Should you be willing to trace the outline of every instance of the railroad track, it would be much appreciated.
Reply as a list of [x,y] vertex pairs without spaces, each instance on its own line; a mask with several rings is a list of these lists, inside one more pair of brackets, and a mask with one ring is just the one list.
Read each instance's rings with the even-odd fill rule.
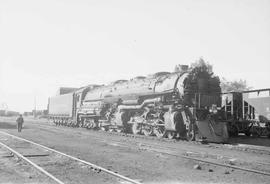
[[[169,146],[161,146],[157,143],[159,142],[144,143],[139,142],[141,141],[136,141],[136,138],[151,140],[156,140],[168,142],[177,142],[177,140],[172,140],[163,138],[161,139],[154,137],[148,137],[140,135],[127,134],[123,133],[115,132],[104,132],[104,135],[108,133],[112,135],[127,137],[135,138],[134,144],[140,149],[142,149],[153,152],[170,155],[172,156],[181,157],[185,159],[193,160],[197,162],[200,162],[218,166],[223,167],[254,173],[267,176],[270,176],[269,167],[265,170],[261,170],[250,168],[235,165],[235,163],[231,164],[225,163],[223,161],[230,162],[229,158],[223,155],[208,154],[206,155],[192,151],[186,151],[184,154],[179,152],[176,148]],[[106,140],[104,136],[101,138],[92,134],[91,135],[94,139],[102,141],[112,145],[128,147],[130,146],[130,142],[119,142],[119,140],[109,137]],[[51,129],[52,125],[39,124],[38,126],[48,130],[49,127],[51,131],[55,131]],[[201,145],[201,143],[193,142],[182,141],[180,142],[188,145],[192,145],[197,144]],[[211,148],[216,148],[220,146],[224,148],[228,148],[227,146],[216,144],[210,144],[215,146]],[[264,165],[264,167],[269,166],[270,163],[259,163],[258,161],[257,166]],[[81,134],[88,135],[87,131],[80,131]],[[60,130],[64,130],[63,128],[54,126],[54,128]],[[270,153],[265,150],[268,155]],[[95,132],[97,131],[91,130],[89,130]],[[223,159],[218,158],[222,157]],[[258,148],[253,148],[256,149]],[[238,150],[240,149],[235,149]]]
[[[142,148],[143,149],[155,152],[169,155],[179,157],[190,160],[193,160],[198,162],[205,163],[218,166],[244,171],[258,174],[268,176],[270,177],[270,172],[249,168],[247,168],[235,165],[238,162],[234,163],[229,161],[231,160],[229,157],[229,159],[220,155],[201,155],[201,153],[191,152],[193,151],[187,152],[185,153],[187,154],[182,154],[175,150],[168,150],[163,148],[163,147],[158,146],[154,146],[147,144],[145,144],[141,146]],[[270,163],[258,163],[256,164],[263,165],[267,165],[267,167]],[[218,159],[218,157],[223,157],[223,159]],[[226,161],[228,162],[228,164],[223,162]]]
[[[31,165],[40,172],[44,174],[56,183],[62,184],[65,183],[89,183],[90,180],[93,183],[117,183],[136,184],[140,184],[140,182],[117,173],[116,171],[109,170],[100,166],[56,150],[34,142],[2,131],[0,131],[1,138],[0,141],[0,146],[6,149],[13,154],[9,156],[15,155]],[[78,179],[78,174],[81,174],[81,177],[85,177],[84,181],[77,180],[75,182],[71,179]],[[103,178],[106,177],[106,180]]]
[[[187,150],[185,151],[180,151],[176,149],[178,148],[173,147],[160,145],[156,143],[143,143],[135,141],[133,145],[138,147],[140,149],[153,152],[169,155],[199,162],[218,166],[223,167],[230,168],[243,171],[254,173],[267,176],[270,176],[270,172],[267,172],[260,170],[250,168],[242,167],[236,165],[234,165],[238,163],[230,161],[235,159],[234,158],[223,155],[207,153],[204,153]],[[130,143],[128,142],[121,142],[118,140],[112,138],[108,139],[103,138],[96,136],[91,135],[91,137],[102,142],[116,146],[126,147],[130,148]],[[257,165],[264,165],[268,167],[270,163],[262,163],[256,162]]]
[[[193,152],[193,151],[182,153],[178,151],[180,150],[176,150],[176,148],[160,146],[161,145],[155,144],[145,143],[135,142],[134,146],[135,146],[140,149],[157,153],[162,154],[173,156],[195,161],[201,163],[205,163],[213,165],[227,168],[231,168],[237,170],[253,173],[270,177],[270,172],[249,168],[238,166],[234,164],[224,163],[224,160],[229,161],[230,158],[227,158],[223,156],[224,158],[225,159],[217,159],[217,157],[222,156],[222,155],[210,155],[212,154],[206,155],[201,155],[201,153]],[[128,147],[130,147],[130,143],[126,142],[121,142],[114,139],[106,139],[95,136],[93,136],[94,139],[102,141],[115,146]],[[257,163],[260,164],[265,164],[267,165],[269,163]],[[23,138],[18,138],[21,139]],[[47,148],[50,149],[52,148]]]
[[[135,145],[140,149],[141,149],[158,153],[165,154],[195,161],[205,163],[222,167],[230,168],[243,171],[259,174],[261,175],[270,176],[270,172],[261,170],[243,167],[235,165],[237,163],[230,161],[235,159],[234,158],[223,155],[208,153],[201,153],[188,150],[182,152],[171,146],[163,146],[165,145],[160,146],[160,144],[154,142],[148,143],[142,143],[139,141],[134,141]],[[141,135],[128,134],[117,132],[107,132],[110,134],[120,136],[146,139],[163,141],[168,142],[177,142],[177,140],[173,140],[164,138],[149,137]],[[105,137],[101,137],[93,135],[90,136],[97,140],[113,145],[125,147],[130,147],[130,142],[120,142],[119,140],[111,138],[106,139]],[[183,140],[182,142],[186,143],[190,145],[202,145],[198,142],[189,142]],[[268,167],[270,163],[262,163],[256,162],[258,166],[264,165]],[[211,144],[215,146],[210,148],[217,148],[215,147],[220,144]],[[220,145],[227,149],[229,148],[225,145]],[[244,162],[240,164],[245,164]],[[95,130],[90,130],[93,131]],[[235,149],[238,150],[240,149]]]
[[[247,152],[257,153],[270,155],[270,149],[265,147],[264,149],[262,146],[243,145],[221,144],[213,143],[209,143],[194,141],[188,141],[181,139],[173,139],[163,138],[159,138],[155,136],[136,135],[127,133],[119,132],[99,131],[98,132],[118,136],[127,137],[135,139],[154,140],[158,142],[163,142],[174,143],[181,142],[181,144],[190,145],[201,145],[206,144],[207,147],[210,148],[214,149],[219,148]],[[53,127],[56,129],[62,129],[61,126],[55,126],[55,124],[46,124],[35,121],[31,121],[30,123],[34,125],[38,124],[39,127]],[[93,131],[96,132],[98,131],[95,130],[89,129],[89,131]],[[64,127],[72,129],[75,129],[70,127],[64,126]],[[80,128],[74,128],[77,129],[82,129]]]
[[[102,131],[103,130],[98,131],[90,129],[88,130],[91,131],[105,133],[111,135],[125,137],[127,137],[135,139],[154,140],[154,141],[161,142],[176,143],[181,142],[181,144],[190,145],[200,145],[200,146],[204,145],[208,147],[213,149],[220,148],[232,150],[234,150],[246,152],[255,152],[261,154],[266,154],[270,155],[270,149],[268,148],[263,148],[258,146],[246,145],[239,145],[225,144],[209,143],[194,141],[188,141],[181,139],[173,139],[163,138],[159,138],[155,136],[136,135],[127,133],[120,132],[116,132]],[[57,129],[62,129],[61,126],[56,126],[53,124],[49,124],[47,125],[43,124],[39,124],[39,126],[48,127],[52,127],[52,126]],[[68,128],[72,128],[70,127],[68,127],[64,126],[64,127]]]

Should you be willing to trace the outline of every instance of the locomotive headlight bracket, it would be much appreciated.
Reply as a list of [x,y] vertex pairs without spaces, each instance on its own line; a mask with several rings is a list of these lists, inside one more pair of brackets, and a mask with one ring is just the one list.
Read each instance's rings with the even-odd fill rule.
[[217,114],[218,112],[218,108],[216,104],[212,104],[212,105],[209,110],[210,113]]

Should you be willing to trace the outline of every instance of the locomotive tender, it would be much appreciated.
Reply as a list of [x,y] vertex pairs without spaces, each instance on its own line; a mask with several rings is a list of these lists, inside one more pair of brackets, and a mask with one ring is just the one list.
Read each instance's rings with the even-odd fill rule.
[[137,134],[143,134],[147,136],[154,135],[158,137],[164,137],[173,138],[177,136],[190,140],[201,139],[205,139],[212,142],[226,142],[228,138],[226,123],[219,121],[216,115],[208,111],[213,107],[219,106],[221,102],[220,93],[221,92],[219,78],[214,76],[205,65],[189,69],[187,65],[182,65],[182,71],[172,73],[166,72],[161,72],[145,77],[140,76],[129,80],[119,80],[107,85],[92,85],[76,90],[75,92],[49,98],[48,110],[49,114],[49,119],[58,125],[64,125],[76,127],[83,127],[108,131],[116,131]]

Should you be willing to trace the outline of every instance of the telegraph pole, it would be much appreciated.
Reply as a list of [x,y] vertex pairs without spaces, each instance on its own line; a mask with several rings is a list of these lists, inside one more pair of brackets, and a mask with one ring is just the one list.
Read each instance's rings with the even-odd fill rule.
[[34,101],[34,118],[36,118],[36,96],[35,94]]

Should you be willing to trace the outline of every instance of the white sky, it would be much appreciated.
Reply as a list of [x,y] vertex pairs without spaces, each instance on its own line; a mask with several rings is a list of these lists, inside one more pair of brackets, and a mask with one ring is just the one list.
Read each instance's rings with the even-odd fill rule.
[[78,87],[93,83],[107,83],[119,79],[129,79],[138,75],[145,75],[161,71],[173,71],[175,64],[189,64],[200,57],[214,65],[214,72],[221,77],[231,80],[236,79],[246,79],[249,86],[256,88],[270,88],[270,0],[143,0],[116,0],[112,1],[108,0],[48,0],[40,1],[0,0],[0,110],[3,103],[7,103],[10,110],[29,111],[34,108],[34,96],[36,96],[38,109],[46,109],[48,97],[54,95],[60,86]]

